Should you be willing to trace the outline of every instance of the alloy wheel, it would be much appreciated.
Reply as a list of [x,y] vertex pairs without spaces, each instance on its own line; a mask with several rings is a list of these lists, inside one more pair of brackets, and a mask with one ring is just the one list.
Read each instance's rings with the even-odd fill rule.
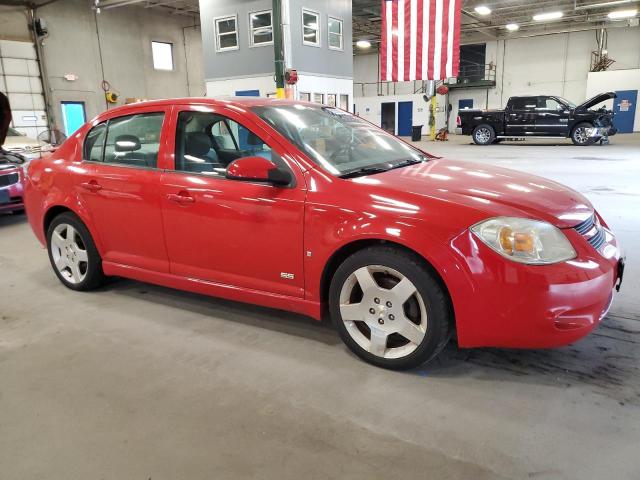
[[340,294],[340,315],[350,336],[364,350],[381,358],[392,359],[405,357],[415,351],[425,338],[427,326],[427,313],[425,304],[415,285],[405,276],[396,270],[380,265],[370,265],[359,268],[351,274],[343,284]]
[[56,226],[51,236],[51,249],[53,260],[55,267],[63,278],[68,282],[72,284],[79,284],[85,279],[88,269],[88,254],[85,245],[76,229],[72,226],[66,223],[62,223]]
[[491,131],[486,127],[482,127],[477,130],[475,134],[476,138],[478,142],[483,144],[488,143],[491,137]]
[[586,127],[578,127],[574,133],[574,137],[577,142],[581,144],[582,144],[586,143],[589,139],[589,131],[590,129]]

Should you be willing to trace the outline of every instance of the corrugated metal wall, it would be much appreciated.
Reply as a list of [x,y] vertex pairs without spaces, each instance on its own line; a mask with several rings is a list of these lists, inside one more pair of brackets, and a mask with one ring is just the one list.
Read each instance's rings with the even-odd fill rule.
[[6,40],[0,40],[0,90],[8,95],[13,114],[12,126],[29,137],[37,138],[39,134],[47,135],[47,122],[42,82],[38,65],[35,45],[30,42]]

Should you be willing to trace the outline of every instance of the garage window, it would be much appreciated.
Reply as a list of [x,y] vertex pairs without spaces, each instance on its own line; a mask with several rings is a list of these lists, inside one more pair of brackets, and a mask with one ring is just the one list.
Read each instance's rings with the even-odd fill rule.
[[327,104],[330,106],[335,107],[337,106],[336,101],[337,94],[327,94]]
[[343,50],[343,24],[342,20],[336,18],[330,17],[328,19],[328,41],[329,49],[336,50]]
[[153,63],[154,69],[158,70],[162,70],[169,71],[174,70],[173,55],[172,49],[173,47],[171,43],[163,42],[152,41],[152,51]]
[[306,101],[311,101],[311,93],[307,92],[299,92],[299,100]]
[[313,97],[313,101],[316,103],[324,104],[324,94],[322,93],[314,93]]
[[347,94],[340,94],[340,108],[344,110],[349,111],[349,98]]
[[239,48],[238,44],[237,21],[237,16],[232,16],[222,17],[215,19],[216,43],[216,49],[220,52],[224,51],[235,50]]
[[306,45],[320,47],[320,36],[319,21],[320,17],[319,13],[308,9],[302,9],[303,33],[303,44]]
[[250,42],[251,46],[260,46],[273,44],[272,10],[266,10],[264,11],[250,13],[249,17],[250,29]]

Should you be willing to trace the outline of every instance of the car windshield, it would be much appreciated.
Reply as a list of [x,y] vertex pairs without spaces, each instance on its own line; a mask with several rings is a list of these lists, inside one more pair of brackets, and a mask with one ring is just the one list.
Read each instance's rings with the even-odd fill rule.
[[572,102],[562,97],[557,97],[558,99],[559,100],[564,103],[572,109],[576,107],[576,105]]
[[332,174],[343,177],[372,174],[428,160],[427,155],[367,122],[341,109],[317,105],[294,104],[286,105],[261,106],[252,108],[255,113],[293,143],[319,165]]
[[21,136],[21,133],[14,129],[10,127],[9,127],[7,132],[7,136]]

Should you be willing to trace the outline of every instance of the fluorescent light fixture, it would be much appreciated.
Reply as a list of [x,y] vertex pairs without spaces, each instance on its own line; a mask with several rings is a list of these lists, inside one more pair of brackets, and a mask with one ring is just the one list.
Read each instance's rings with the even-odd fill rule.
[[356,42],[356,45],[358,48],[365,49],[372,47],[370,41],[366,40],[360,40]]
[[621,19],[626,18],[635,17],[637,13],[637,9],[630,9],[626,10],[622,10],[614,11],[608,13],[608,18],[611,19]]
[[491,9],[488,7],[484,5],[479,5],[481,6],[476,6],[474,9],[477,14],[484,16],[488,15],[491,13]]
[[537,14],[532,17],[534,21],[543,21],[559,19],[559,18],[563,17],[563,12],[559,11],[554,11],[556,12],[549,12]]
[[510,23],[506,25],[505,28],[510,31],[516,31],[519,29],[519,25],[516,23]]

